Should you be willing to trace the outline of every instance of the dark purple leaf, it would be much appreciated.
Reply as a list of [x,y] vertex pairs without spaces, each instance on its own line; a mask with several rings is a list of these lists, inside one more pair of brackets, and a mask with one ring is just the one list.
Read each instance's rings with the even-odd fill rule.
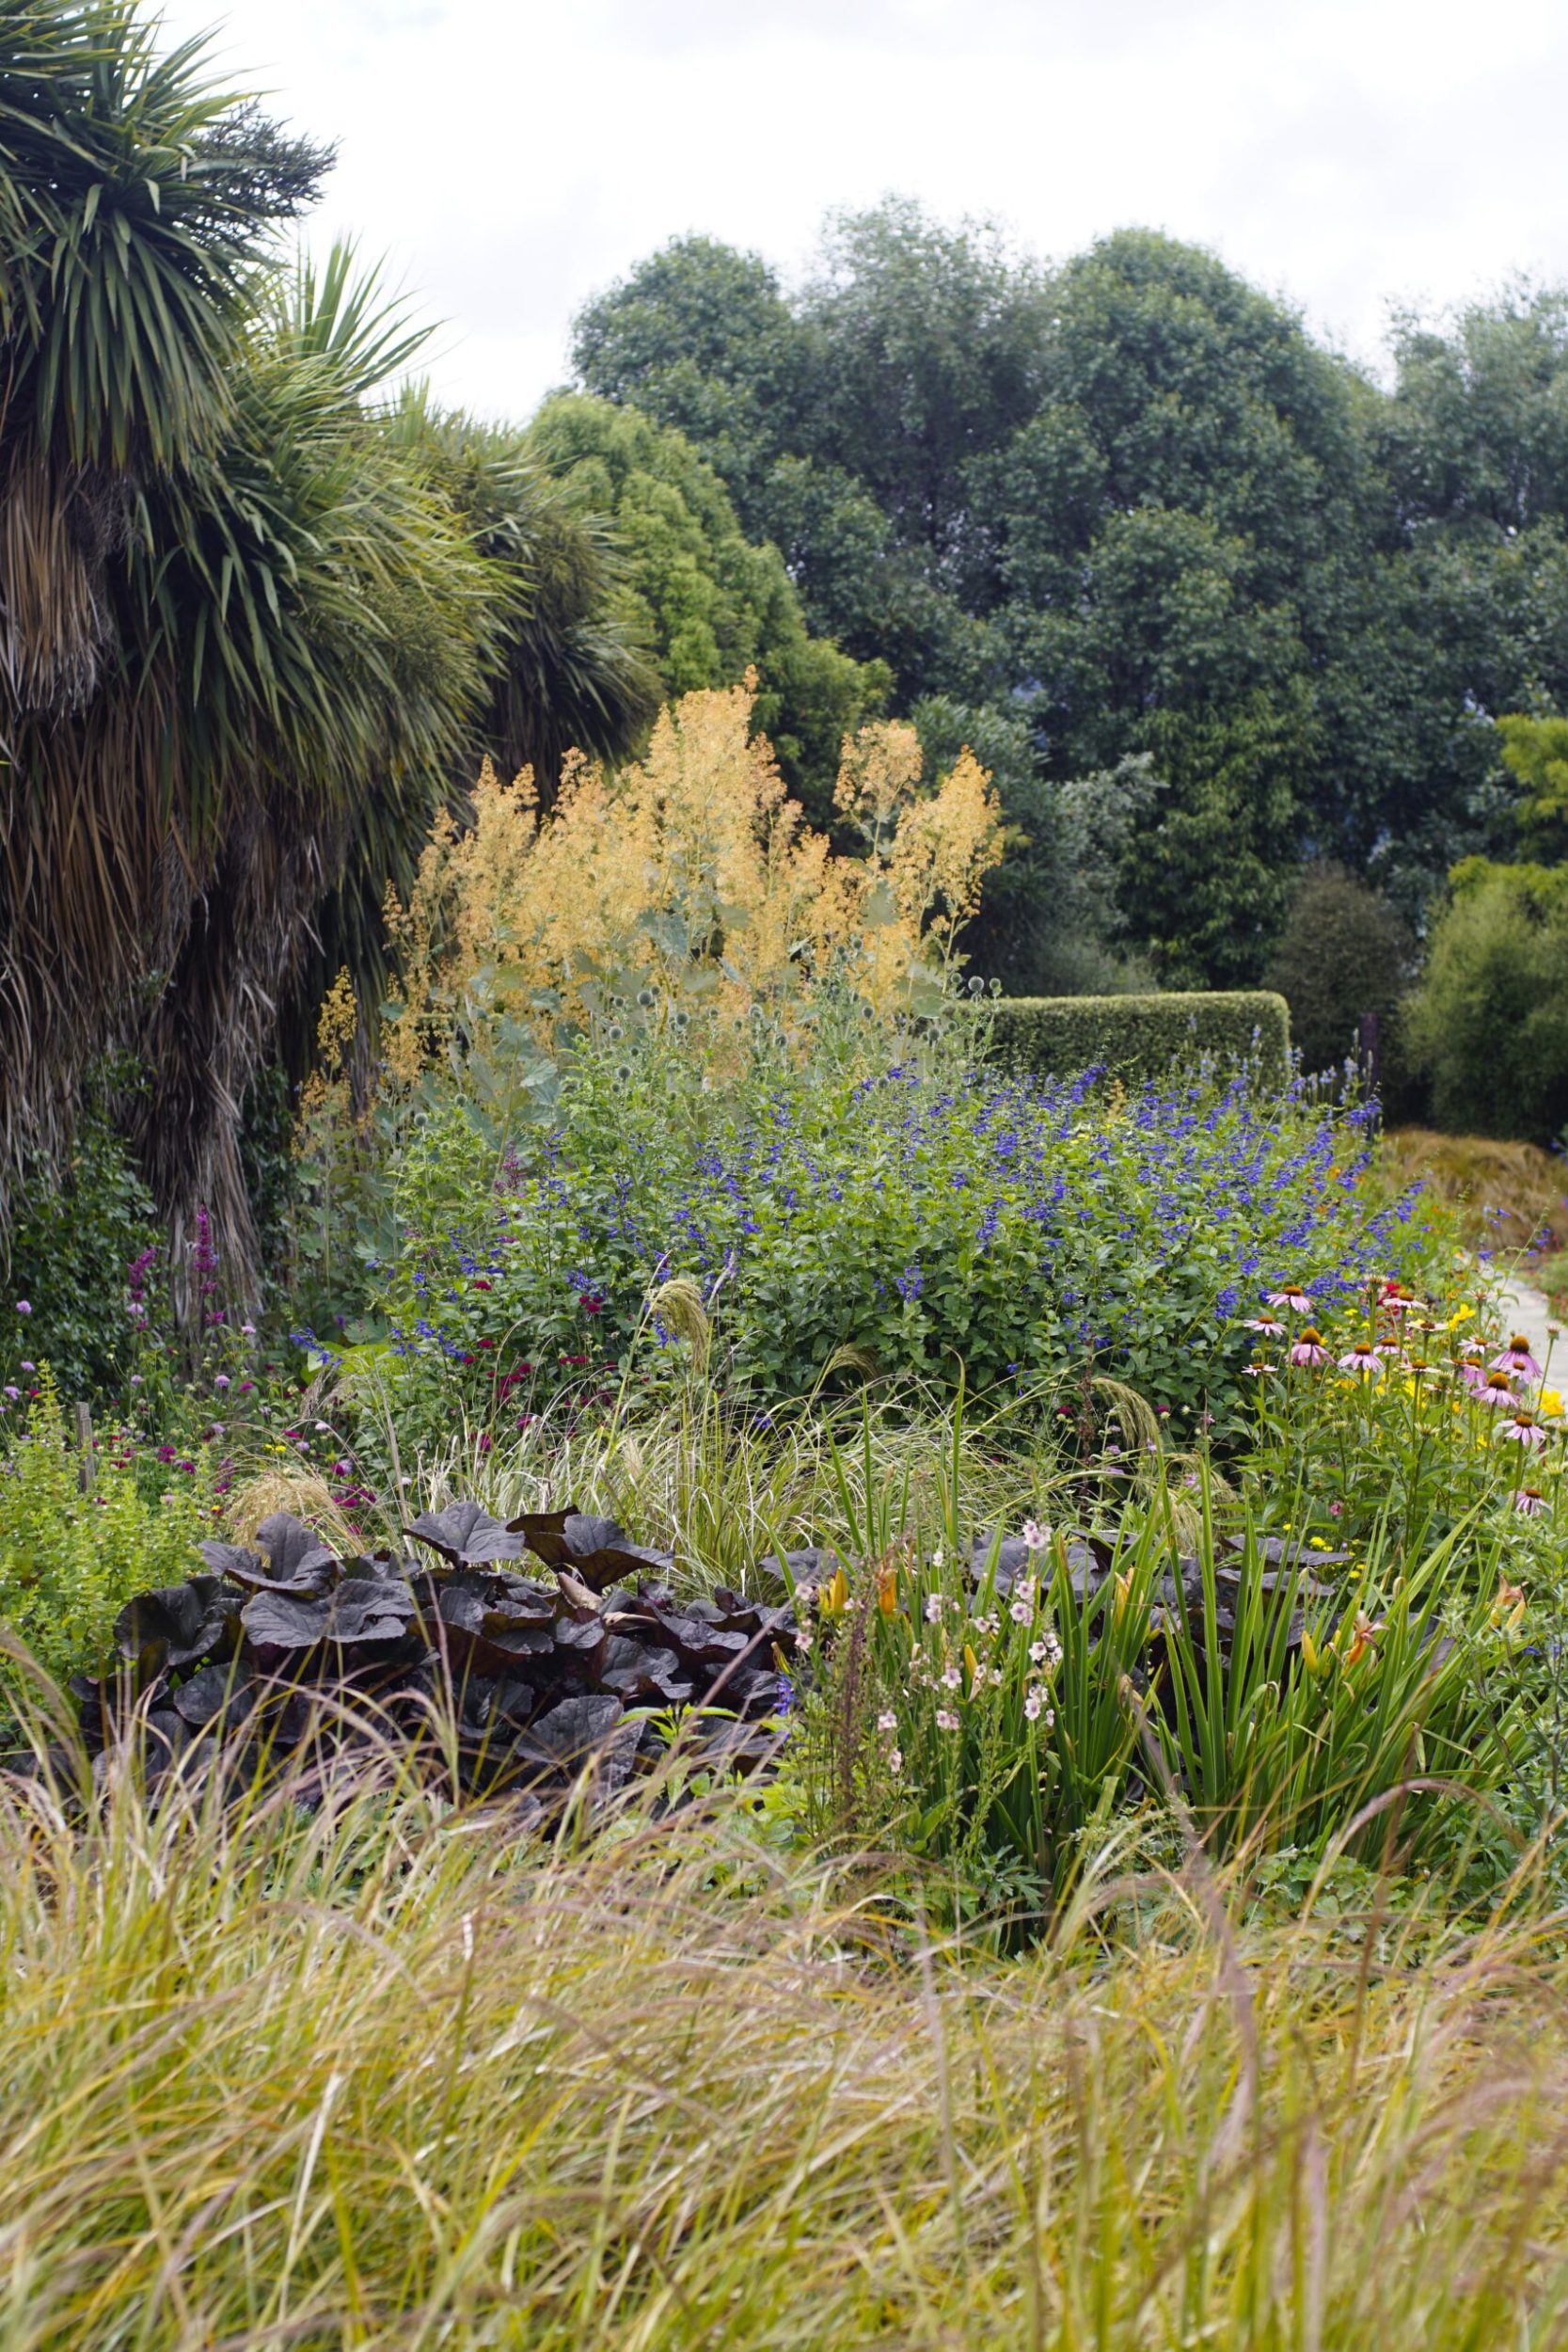
[[522,1556],[526,1547],[524,1537],[471,1502],[451,1504],[438,1513],[424,1513],[405,1531],[448,1560],[454,1566],[477,1566]]

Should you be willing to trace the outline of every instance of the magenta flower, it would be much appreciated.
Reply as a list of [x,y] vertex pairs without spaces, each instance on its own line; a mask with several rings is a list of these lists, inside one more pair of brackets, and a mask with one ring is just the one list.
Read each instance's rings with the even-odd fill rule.
[[15,1311],[20,1316],[29,1316],[32,1311],[30,1302],[24,1298],[16,1302]]
[[1508,1345],[1495,1360],[1493,1369],[1522,1376],[1538,1382],[1543,1376],[1543,1369],[1531,1353],[1528,1335],[1515,1333],[1510,1339]]
[[1517,1406],[1509,1419],[1503,1422],[1500,1433],[1503,1438],[1516,1442],[1534,1450],[1544,1447],[1546,1441],[1546,1435],[1530,1411]]
[[1326,1363],[1328,1357],[1328,1350],[1320,1333],[1314,1327],[1307,1326],[1300,1332],[1289,1354],[1289,1361],[1295,1366],[1315,1368]]
[[1279,1291],[1267,1295],[1267,1305],[1277,1310],[1285,1310],[1297,1314],[1310,1313],[1312,1303],[1310,1295],[1297,1286],[1288,1285]]
[[1487,1373],[1481,1349],[1472,1348],[1464,1351],[1458,1365],[1459,1375],[1465,1386],[1473,1391],[1478,1391],[1486,1384]]
[[1541,1515],[1546,1507],[1545,1498],[1542,1491],[1531,1487],[1522,1487],[1513,1493],[1512,1500],[1513,1509],[1521,1515],[1532,1517]]
[[1476,1389],[1477,1401],[1494,1409],[1513,1406],[1515,1402],[1513,1385],[1509,1375],[1494,1370]]

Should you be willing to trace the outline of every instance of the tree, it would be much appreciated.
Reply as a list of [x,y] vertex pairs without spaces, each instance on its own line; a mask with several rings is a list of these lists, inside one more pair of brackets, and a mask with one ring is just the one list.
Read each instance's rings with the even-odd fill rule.
[[1492,865],[1477,858],[1455,868],[1450,900],[1434,926],[1422,981],[1409,1007],[1406,1027],[1411,1058],[1429,1079],[1436,1121],[1450,1131],[1556,1143],[1568,1126],[1568,868]]
[[745,532],[779,546],[810,627],[894,669],[893,709],[947,704],[1008,751],[997,766],[1014,838],[1013,873],[989,899],[980,951],[1016,986],[1042,985],[1053,922],[1026,917],[1018,887],[1053,889],[1048,789],[1148,754],[1167,788],[1142,823],[1120,897],[1137,942],[1171,978],[1258,977],[1304,860],[1341,861],[1418,920],[1458,859],[1512,850],[1515,800],[1497,761],[1495,716],[1568,707],[1568,294],[1516,287],[1446,322],[1400,321],[1391,393],[1314,342],[1292,310],[1199,249],[1145,230],[1123,230],[1048,272],[983,228],[948,229],[895,200],[828,222],[818,261],[792,294],[762,262],[699,239],[666,247],[583,312],[576,357],[589,389],[683,429],[726,484]]
[[198,46],[161,56],[131,0],[0,0],[0,330],[8,396],[0,417],[0,743],[10,772],[0,818],[0,1150],[5,1170],[62,1154],[83,1071],[109,1044],[132,1043],[150,1065],[135,1115],[142,1157],[178,1252],[198,1201],[213,1211],[240,1286],[255,1283],[254,1246],[237,1145],[238,1104],[308,964],[324,907],[375,904],[422,838],[449,774],[479,753],[477,729],[544,603],[536,568],[485,550],[420,453],[390,428],[375,399],[419,344],[341,254],[319,276],[282,270],[274,236],[312,198],[328,159],[207,82]]
[[1291,1010],[1291,1040],[1308,1072],[1323,1072],[1344,1062],[1355,1050],[1358,1024],[1368,1013],[1386,1021],[1405,989],[1415,959],[1414,938],[1395,909],[1355,876],[1330,864],[1307,867],[1299,882],[1267,974],[1268,984],[1285,996]]
[[683,434],[600,400],[562,394],[545,404],[529,431],[527,447],[576,512],[613,529],[622,557],[623,607],[628,626],[650,649],[665,697],[736,683],[750,668],[757,673],[756,720],[771,739],[789,786],[817,823],[829,821],[842,740],[881,707],[890,680],[885,663],[859,663],[807,629],[798,596],[776,548],[747,542],[723,483]]

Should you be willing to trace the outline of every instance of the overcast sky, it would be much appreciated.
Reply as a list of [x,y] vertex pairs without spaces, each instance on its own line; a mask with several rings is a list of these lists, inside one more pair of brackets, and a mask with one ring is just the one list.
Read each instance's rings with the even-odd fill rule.
[[827,208],[910,193],[942,216],[990,215],[1040,254],[1061,258],[1118,225],[1151,225],[1211,246],[1253,278],[1301,304],[1314,326],[1360,358],[1376,358],[1390,301],[1441,307],[1521,273],[1568,279],[1568,183],[1561,132],[1568,103],[1568,5],[1559,0],[166,0],[170,35],[217,27],[216,57],[233,80],[270,90],[275,112],[340,146],[340,160],[311,241],[352,229],[442,326],[431,369],[442,392],[484,413],[522,418],[565,373],[568,326],[575,308],[668,236],[697,230],[760,250],[788,274],[801,267]]

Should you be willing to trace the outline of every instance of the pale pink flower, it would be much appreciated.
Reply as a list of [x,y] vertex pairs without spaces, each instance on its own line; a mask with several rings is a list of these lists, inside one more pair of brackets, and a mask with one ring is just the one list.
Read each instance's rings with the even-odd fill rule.
[[895,1732],[897,1728],[897,1716],[893,1710],[883,1710],[878,1716],[878,1730],[884,1733]]
[[956,1662],[949,1662],[943,1669],[941,1678],[943,1687],[953,1692],[961,1687],[961,1670]]
[[888,1769],[893,1775],[897,1776],[901,1772],[903,1759],[899,1749],[895,1747],[888,1752],[886,1759]]
[[1531,1412],[1522,1407],[1515,1407],[1511,1417],[1502,1423],[1500,1433],[1503,1438],[1516,1442],[1534,1450],[1544,1447],[1546,1441],[1546,1434]]
[[1523,1487],[1513,1493],[1512,1500],[1513,1509],[1519,1514],[1532,1517],[1541,1515],[1546,1509],[1546,1499],[1542,1491],[1529,1487]]
[[1033,1614],[1033,1609],[1030,1601],[1017,1597],[1010,1604],[1009,1614],[1014,1623],[1022,1626],[1030,1622]]
[[1493,1369],[1539,1382],[1543,1375],[1542,1367],[1532,1354],[1528,1334],[1513,1333],[1507,1346],[1495,1360]]
[[1037,1689],[1033,1689],[1027,1693],[1024,1704],[1024,1712],[1027,1720],[1034,1723],[1039,1719],[1044,1703],[1042,1693]]
[[1267,1295],[1267,1303],[1270,1307],[1298,1314],[1307,1314],[1311,1311],[1312,1302],[1310,1295],[1297,1285],[1288,1285],[1280,1290]]
[[1042,1525],[1032,1518],[1024,1520],[1022,1533],[1024,1545],[1032,1551],[1043,1549],[1049,1543],[1051,1535],[1049,1525]]
[[1349,1352],[1338,1359],[1338,1369],[1363,1378],[1375,1378],[1381,1375],[1382,1367],[1379,1350],[1370,1343],[1361,1342],[1355,1343]]
[[1284,1336],[1285,1327],[1275,1316],[1264,1314],[1243,1320],[1243,1327],[1267,1338],[1277,1338]]
[[1301,1331],[1289,1352],[1289,1360],[1294,1366],[1315,1368],[1323,1365],[1328,1359],[1328,1350],[1321,1335],[1314,1327],[1307,1326]]
[[948,1732],[957,1731],[959,1727],[959,1719],[957,1713],[946,1708],[937,1709],[935,1720],[937,1727],[941,1730]]

